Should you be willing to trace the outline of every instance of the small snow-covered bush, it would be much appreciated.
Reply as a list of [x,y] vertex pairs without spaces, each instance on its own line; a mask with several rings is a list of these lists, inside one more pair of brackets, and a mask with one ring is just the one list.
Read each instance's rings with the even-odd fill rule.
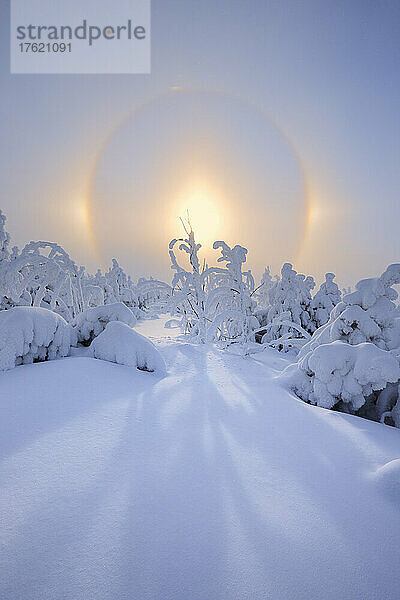
[[[258,322],[253,313],[256,303],[251,297],[254,291],[254,279],[250,270],[242,271],[247,255],[247,249],[237,245],[231,248],[223,241],[215,241],[212,248],[221,250],[221,255],[216,262],[226,262],[225,267],[208,267],[204,260],[201,268],[198,253],[202,246],[195,241],[195,236],[188,217],[187,222],[182,221],[187,237],[172,240],[169,245],[169,252],[171,260],[171,267],[175,272],[173,279],[169,310],[172,316],[177,318],[170,321],[167,325],[174,323],[179,324],[183,332],[190,335],[193,340],[203,343],[217,341],[224,344],[253,342],[254,338],[253,330],[257,328]],[[183,267],[178,261],[176,248],[188,255],[189,270]]]
[[136,287],[136,292],[138,299],[140,309],[156,309],[160,312],[166,312],[171,295],[172,290],[171,286],[164,282],[155,279],[151,277],[147,279],[143,277],[138,280]]
[[289,349],[293,347],[301,346],[315,329],[315,325],[312,315],[312,302],[311,291],[315,285],[314,279],[310,276],[306,277],[296,272],[290,263],[285,263],[281,270],[281,277],[277,279],[269,289],[269,307],[265,310],[261,310],[257,312],[260,326],[257,331],[257,339],[263,343],[267,343],[281,349]]
[[321,285],[319,289],[313,298],[311,305],[316,328],[319,328],[328,322],[330,314],[334,307],[340,302],[342,295],[337,284],[333,281],[336,276],[332,273],[325,273],[325,280]]
[[166,372],[166,366],[163,358],[153,343],[148,339],[121,322],[114,321],[107,324],[105,329],[92,343],[90,347],[93,357],[127,366],[135,367],[141,370],[152,372],[163,376]]
[[368,398],[376,392],[385,389],[388,383],[396,383],[400,378],[400,369],[399,362],[394,355],[370,343],[364,343],[353,345],[339,341],[321,345],[310,351],[296,364],[290,366],[282,373],[281,378],[300,398],[312,404],[327,408],[335,408],[356,414],[366,403]]
[[2,283],[4,279],[7,268],[10,262],[10,256],[8,248],[10,240],[10,236],[5,227],[6,218],[0,209],[0,309],[4,309],[9,308],[14,305],[10,301],[8,291]]
[[[105,275],[105,280],[112,291],[110,295],[111,297],[109,301],[110,302],[111,298],[115,298],[114,302],[122,302],[134,311],[138,309],[138,300],[131,277],[126,274],[115,258],[112,261],[112,266]],[[139,314],[134,313],[139,317]]]
[[[179,317],[179,323],[183,332],[190,335],[194,339],[204,343],[206,336],[206,323],[205,304],[206,300],[204,274],[201,270],[198,253],[202,245],[195,241],[195,234],[192,228],[188,217],[186,224],[182,221],[187,237],[170,240],[169,249],[169,253],[171,261],[171,269],[175,271],[172,282],[172,292],[170,300],[170,313]],[[188,256],[190,266],[190,270],[185,269],[179,262],[176,252],[176,247]]]
[[10,234],[6,231],[5,226],[6,218],[0,209],[0,263],[9,258],[9,252],[8,248],[10,240]]
[[30,306],[47,308],[62,315],[68,322],[84,308],[82,285],[84,271],[83,267],[78,268],[63,248],[57,244],[52,242],[38,241],[27,244],[20,253],[14,251],[9,261],[5,262],[2,269],[0,284],[0,294],[7,297],[10,306]]
[[55,359],[61,357],[68,356],[70,352],[70,347],[76,343],[76,336],[70,325],[59,315],[45,308],[33,307],[15,307],[8,310],[0,311],[0,370],[6,370],[22,364],[29,364],[35,362]]
[[88,274],[85,279],[84,286],[84,290],[85,298],[87,298],[86,307],[90,307],[102,305],[107,305],[122,302],[131,309],[137,318],[141,317],[143,314],[139,307],[139,302],[134,284],[130,276],[126,274],[116,259],[112,259],[112,265],[107,272],[103,275],[100,269],[93,275]]
[[118,321],[132,327],[136,324],[137,320],[131,309],[127,307],[123,302],[116,303],[87,309],[77,316],[72,323],[73,328],[76,330],[78,342],[88,345],[104,330],[108,323]]
[[261,281],[257,295],[258,303],[260,308],[265,308],[269,306],[269,294],[271,289],[274,284],[274,281],[271,275],[270,266],[266,267],[262,276]]
[[207,341],[219,341],[225,344],[236,343],[246,343],[255,341],[254,332],[258,325],[258,321],[253,313],[257,303],[251,298],[254,291],[254,279],[250,270],[243,271],[243,267],[247,259],[248,250],[240,245],[230,246],[223,241],[214,241],[213,249],[220,249],[221,255],[217,262],[225,262],[225,268],[209,268],[208,272],[219,276],[219,284],[210,291],[207,300],[207,313],[212,319],[207,332]]

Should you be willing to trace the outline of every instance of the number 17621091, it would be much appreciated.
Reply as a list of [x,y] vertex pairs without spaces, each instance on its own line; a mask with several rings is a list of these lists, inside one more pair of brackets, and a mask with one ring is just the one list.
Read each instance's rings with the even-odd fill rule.
[[50,43],[39,43],[21,42],[19,45],[21,53],[26,53],[30,52],[37,53],[60,52],[71,52],[72,48],[71,42],[67,43],[60,43],[56,42]]

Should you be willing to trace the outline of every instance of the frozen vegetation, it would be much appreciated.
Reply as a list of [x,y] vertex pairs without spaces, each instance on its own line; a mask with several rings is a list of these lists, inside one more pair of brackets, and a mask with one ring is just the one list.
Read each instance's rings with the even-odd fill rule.
[[128,306],[121,302],[89,308],[78,314],[72,322],[72,324],[77,334],[78,341],[85,345],[89,345],[106,327],[108,323],[115,321],[121,322],[131,327],[136,326],[137,319]]
[[397,293],[393,286],[400,283],[400,264],[392,264],[380,277],[363,280],[357,283],[355,292],[346,295],[331,311],[328,322],[315,331],[311,338],[301,348],[295,364],[288,367],[282,375],[282,380],[303,399],[311,403],[327,408],[332,408],[382,421],[386,419],[394,425],[399,426],[398,387],[400,376],[399,365],[400,343],[400,321],[396,305]]
[[[9,251],[10,238],[4,215],[0,212],[0,334],[3,341],[1,368],[7,369],[25,362],[35,362],[84,353],[79,348],[91,345],[91,355],[102,359],[147,369],[148,365],[138,350],[139,339],[132,330],[139,320],[169,313],[166,329],[178,328],[189,343],[216,344],[222,349],[234,348],[245,356],[260,354],[271,348],[291,357],[291,363],[280,377],[280,383],[308,403],[357,415],[391,425],[400,426],[399,375],[400,353],[400,311],[394,286],[400,284],[400,265],[391,264],[381,276],[359,281],[353,291],[340,292],[333,273],[326,273],[325,280],[316,291],[314,277],[298,273],[290,263],[284,263],[279,275],[272,276],[269,267],[265,269],[260,284],[256,285],[252,272],[246,268],[248,250],[240,245],[230,246],[222,240],[213,243],[217,265],[211,266],[201,260],[201,244],[197,241],[188,215],[182,223],[185,236],[170,241],[169,252],[173,274],[171,285],[152,278],[140,278],[135,284],[115,259],[104,275],[100,269],[93,275],[75,264],[64,249],[54,242],[30,242],[21,251],[15,246]],[[155,371],[164,372],[157,358]],[[3,340],[11,336],[12,343],[8,344]]]
[[51,360],[69,355],[71,346],[76,339],[73,330],[61,316],[49,310],[42,308],[15,307],[5,311],[0,311],[0,370],[6,370],[22,364],[28,364],[40,361]]
[[400,265],[392,264],[379,276],[357,282],[354,291],[341,292],[330,271],[317,290],[313,276],[298,273],[292,264],[284,263],[278,276],[267,267],[258,285],[247,265],[248,249],[219,240],[214,243],[216,265],[206,265],[188,217],[184,224],[184,236],[170,241],[171,284],[151,278],[133,280],[114,259],[108,271],[91,273],[75,263],[56,242],[29,242],[22,250],[11,248],[5,218],[0,211],[0,497],[0,598],[7,600],[137,600],[267,600],[338,600],[397,600],[400,595],[400,435],[400,313],[395,286],[400,284]]

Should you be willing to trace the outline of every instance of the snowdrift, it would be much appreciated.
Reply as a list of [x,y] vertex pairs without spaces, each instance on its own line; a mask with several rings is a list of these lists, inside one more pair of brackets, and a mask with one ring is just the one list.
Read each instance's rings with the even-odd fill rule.
[[[108,362],[82,357],[30,365],[0,374],[0,543],[0,597],[9,600],[257,600],[398,600],[400,588],[400,509],[400,432],[394,428],[305,404],[275,385],[276,361],[287,361],[270,348],[262,354],[263,360],[246,358],[208,346],[187,344],[169,339],[170,329],[159,342],[168,365],[168,375],[162,379]],[[162,335],[161,320],[140,322],[139,331],[155,337]]]
[[128,366],[135,367],[144,371],[154,372],[159,375],[166,375],[166,366],[163,358],[153,343],[148,339],[135,331],[125,324],[117,321],[113,321],[108,324],[105,329],[92,343],[90,347],[92,356],[96,358]]

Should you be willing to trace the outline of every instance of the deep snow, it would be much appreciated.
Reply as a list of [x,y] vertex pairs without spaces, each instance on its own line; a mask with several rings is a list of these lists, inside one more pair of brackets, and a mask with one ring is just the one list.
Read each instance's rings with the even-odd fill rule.
[[166,361],[168,374],[165,378],[92,358],[78,357],[19,367],[0,375],[0,598],[8,600],[181,600],[396,599],[400,597],[400,430],[304,404],[279,387],[273,378],[287,362],[273,349],[249,359],[208,346],[193,346],[173,337],[177,331],[163,329],[163,319],[141,322],[135,329],[153,339]]

